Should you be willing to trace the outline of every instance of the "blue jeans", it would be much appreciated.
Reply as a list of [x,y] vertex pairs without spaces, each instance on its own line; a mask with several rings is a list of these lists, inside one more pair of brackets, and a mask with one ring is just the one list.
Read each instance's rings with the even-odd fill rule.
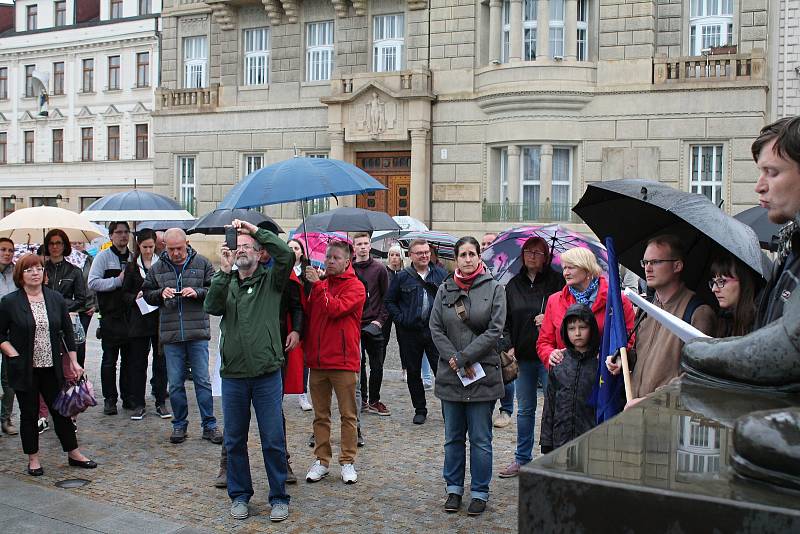
[[513,414],[514,404],[515,388],[515,384],[516,380],[504,385],[504,396],[500,400],[500,411],[505,412],[511,415]]
[[444,447],[445,455],[443,471],[447,493],[464,494],[464,484],[466,464],[466,453],[465,446],[468,433],[470,444],[471,498],[488,501],[490,483],[492,475],[492,414],[495,402],[491,401],[466,403],[441,400],[445,429],[445,442]]
[[515,461],[521,465],[525,465],[533,460],[533,452],[535,421],[537,405],[537,384],[539,380],[546,389],[548,372],[540,360],[537,358],[531,361],[523,360],[518,361],[519,371],[518,377],[515,381],[518,407],[517,422],[517,442],[515,454]]
[[421,375],[423,382],[428,383],[433,383],[432,369],[431,369],[430,365],[426,356],[423,356],[422,360],[421,371]]
[[236,379],[222,378],[222,402],[225,425],[224,444],[227,454],[227,486],[228,494],[232,501],[241,500],[248,502],[254,493],[251,476],[247,444],[250,425],[252,404],[257,420],[263,458],[269,485],[269,503],[273,505],[281,503],[288,504],[290,499],[285,487],[288,463],[285,445],[282,405],[283,386],[280,370],[257,377]]
[[186,359],[191,369],[195,390],[195,394],[202,420],[202,428],[207,430],[216,428],[217,424],[213,411],[213,400],[209,372],[208,340],[191,341],[165,344],[163,348],[166,360],[169,389],[169,398],[173,415],[173,428],[187,428],[188,406],[184,384],[186,377]]

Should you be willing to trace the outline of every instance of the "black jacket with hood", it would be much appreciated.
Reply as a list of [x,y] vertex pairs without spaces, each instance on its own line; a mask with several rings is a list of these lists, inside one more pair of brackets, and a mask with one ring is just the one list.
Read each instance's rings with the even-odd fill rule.
[[[543,454],[559,447],[596,426],[596,408],[590,405],[592,391],[598,379],[598,353],[601,341],[598,325],[591,309],[582,304],[574,304],[568,309],[562,322],[561,331],[566,347],[564,358],[559,365],[552,366],[549,372],[542,418],[540,444]],[[571,318],[577,318],[587,323],[590,328],[590,338],[587,351],[583,353],[576,351],[568,336],[567,327]]]

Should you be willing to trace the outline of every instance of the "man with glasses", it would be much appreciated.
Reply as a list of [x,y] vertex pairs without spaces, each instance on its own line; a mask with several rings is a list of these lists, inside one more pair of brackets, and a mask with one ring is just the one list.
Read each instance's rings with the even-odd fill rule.
[[395,324],[401,357],[406,364],[408,388],[415,411],[413,424],[424,424],[427,417],[426,397],[421,377],[421,365],[425,354],[435,375],[439,354],[432,340],[428,323],[432,306],[439,286],[447,276],[447,272],[440,266],[431,264],[430,246],[425,239],[415,239],[410,244],[409,248],[412,264],[397,274],[393,279],[386,297],[385,303],[391,317]]
[[[13,273],[14,269],[13,260],[15,250],[13,241],[8,238],[0,238],[0,298],[16,290],[17,288],[13,280]],[[8,365],[7,358],[3,358],[2,369],[0,372],[3,396],[0,417],[0,424],[2,427],[2,432],[11,435],[17,435],[18,431],[11,421],[11,417],[13,409],[14,390],[10,387],[8,379]]]
[[[117,415],[117,397],[122,396],[123,409],[133,409],[128,385],[129,377],[129,353],[128,320],[130,309],[123,298],[122,284],[126,265],[132,260],[132,254],[128,248],[130,228],[126,221],[117,221],[109,224],[108,230],[112,245],[98,254],[92,264],[88,278],[88,287],[96,294],[100,317],[98,332],[102,345],[101,376],[102,392],[105,399],[103,413],[107,415]],[[119,391],[116,384],[117,361],[120,358]]]
[[[675,235],[660,235],[649,240],[641,263],[645,271],[648,288],[655,290],[654,305],[692,325],[699,330],[712,336],[716,326],[716,316],[712,307],[702,302],[680,279],[684,266],[684,253],[681,241]],[[634,398],[628,404],[634,404],[657,388],[667,383],[680,374],[680,354],[684,343],[653,317],[647,316],[642,321],[636,333],[636,363],[632,372],[631,383]],[[619,373],[620,363],[614,364],[607,360],[608,369],[615,374]]]

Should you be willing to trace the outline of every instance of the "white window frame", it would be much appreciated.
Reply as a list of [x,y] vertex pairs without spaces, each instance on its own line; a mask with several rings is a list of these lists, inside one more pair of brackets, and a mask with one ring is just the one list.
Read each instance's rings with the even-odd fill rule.
[[269,27],[262,27],[258,28],[251,28],[243,30],[244,70],[244,85],[248,86],[255,85],[265,85],[269,83],[270,45],[271,33]]
[[[558,57],[563,58],[565,53],[564,46],[565,46],[564,33],[565,0],[550,0],[549,5],[549,31],[548,35],[549,45],[549,55],[551,59]],[[555,8],[560,5],[560,14]]]
[[334,67],[334,20],[326,21],[310,22],[306,24],[306,81],[311,82],[330,80]]
[[508,147],[503,147],[500,151],[500,170],[499,177],[500,175],[499,190],[499,203],[506,203],[509,197],[508,192]]
[[196,157],[193,155],[178,156],[177,165],[179,194],[179,198],[182,206],[187,207],[193,207],[196,200]]
[[[306,201],[306,213],[318,213],[330,210],[330,197],[324,197],[322,198],[317,198]],[[304,157],[312,158],[329,159],[329,153],[320,152],[314,153],[305,153]]]
[[[522,39],[523,37],[522,49],[523,61],[534,61],[536,58],[536,48],[538,33],[538,0],[524,0],[523,7],[523,20]],[[529,32],[532,35],[532,39],[528,38],[525,34]],[[528,53],[531,49],[532,54]],[[526,46],[530,43],[530,47]]]
[[[551,174],[552,178],[551,183],[550,199],[551,205],[560,204],[565,204],[571,207],[572,203],[572,189],[574,170],[573,162],[574,160],[574,146],[564,146],[554,145],[553,150]],[[555,171],[556,159],[555,155],[557,150],[563,150],[567,151],[567,157],[568,167],[566,180],[557,180]],[[556,187],[567,186],[566,202],[556,202],[555,197]]]
[[[689,148],[689,188],[691,192],[703,194],[703,187],[711,187],[711,197],[705,196],[717,206],[724,197],[725,171],[725,148],[723,143],[710,143],[708,144],[692,144]],[[703,166],[703,159],[707,150],[710,150],[711,163],[710,176],[706,175]],[[699,151],[696,157],[695,150]],[[694,164],[697,157],[697,165]],[[719,161],[718,165],[715,163]]]
[[508,63],[510,54],[510,35],[511,31],[510,18],[510,0],[503,0],[501,11],[501,36],[500,34],[501,41],[500,45],[501,57],[500,59],[501,63]]
[[249,175],[264,166],[264,154],[245,154],[243,163],[244,177]]
[[[716,46],[723,46],[729,44],[734,44],[733,23],[733,0],[691,0],[690,5],[689,34],[689,56],[700,56],[703,50]],[[715,39],[710,38],[714,34],[719,36]]]
[[[520,147],[520,189],[519,194],[520,202],[525,206],[525,186],[538,188],[538,195],[534,195],[538,200],[533,206],[529,206],[529,210],[532,210],[538,214],[538,205],[542,203],[541,178],[541,145],[527,145]],[[526,152],[536,151],[537,155],[536,168],[539,173],[535,173],[533,178],[526,176],[526,165],[530,158],[526,157]]]
[[207,79],[208,49],[206,36],[192,36],[183,38],[184,82],[184,88],[199,88],[206,87]]
[[402,70],[404,57],[403,51],[404,45],[405,17],[402,13],[378,15],[373,16],[373,72],[394,72]]
[[588,24],[590,4],[588,0],[577,0],[577,45],[576,52],[577,54],[576,61],[588,61]]

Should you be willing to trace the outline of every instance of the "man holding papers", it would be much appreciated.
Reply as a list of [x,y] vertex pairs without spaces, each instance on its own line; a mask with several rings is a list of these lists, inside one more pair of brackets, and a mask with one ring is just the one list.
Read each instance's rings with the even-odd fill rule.
[[505,289],[486,270],[480,258],[480,244],[472,237],[462,237],[454,246],[457,270],[439,287],[431,312],[430,323],[431,337],[439,352],[439,369],[436,374],[435,395],[441,400],[445,429],[445,455],[443,471],[448,495],[444,508],[446,512],[454,513],[460,509],[464,488],[466,460],[466,437],[468,433],[470,442],[471,502],[466,513],[477,516],[485,510],[492,473],[492,415],[494,404],[504,393],[497,343],[502,334],[506,317]]

